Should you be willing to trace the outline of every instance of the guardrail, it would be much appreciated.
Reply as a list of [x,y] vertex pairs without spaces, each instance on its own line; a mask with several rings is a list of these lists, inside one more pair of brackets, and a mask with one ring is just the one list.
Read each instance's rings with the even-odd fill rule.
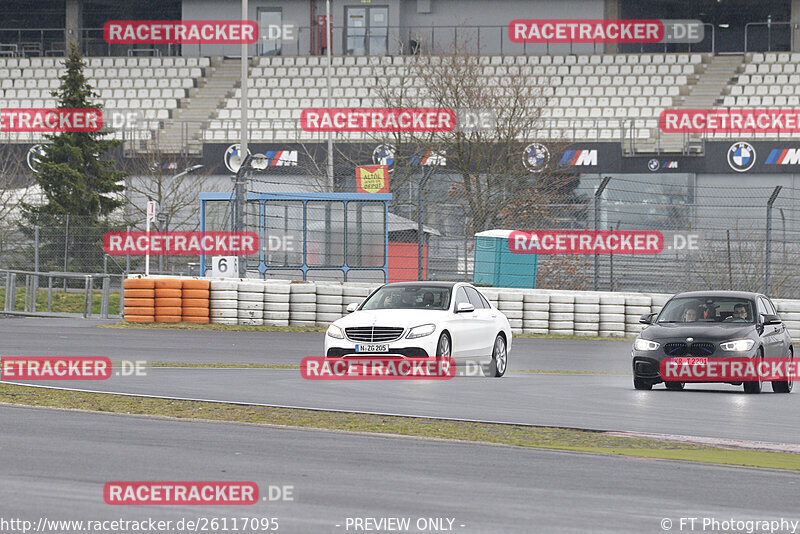
[[[101,280],[101,298],[99,318],[104,319],[120,317],[121,315],[109,315],[109,303],[112,278],[120,278],[120,288],[125,275],[52,272],[44,272],[0,269],[0,278],[4,278],[5,295],[2,313],[29,316],[42,315],[46,312],[37,311],[37,296],[41,280],[47,279],[47,314],[56,313],[52,309],[53,292],[55,287],[54,280],[63,281],[63,291],[68,291],[68,281],[83,281],[83,312],[76,314],[58,314],[61,315],[79,315],[85,318],[93,317],[92,309],[93,305],[93,296],[95,280]],[[23,307],[21,311],[16,309],[16,296],[22,277],[24,277],[24,288],[25,294]]]

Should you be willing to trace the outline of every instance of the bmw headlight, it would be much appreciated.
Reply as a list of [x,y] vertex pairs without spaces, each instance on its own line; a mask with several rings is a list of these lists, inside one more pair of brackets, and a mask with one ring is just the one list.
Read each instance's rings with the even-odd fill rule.
[[722,350],[729,351],[744,352],[750,350],[753,346],[755,342],[751,339],[742,339],[721,343],[720,346]]
[[430,335],[436,330],[436,326],[433,324],[425,324],[412,328],[409,332],[406,337],[410,339],[418,338]]
[[660,344],[654,341],[637,338],[634,343],[634,349],[638,351],[651,351],[655,350],[659,348]]
[[327,330],[326,335],[336,339],[344,339],[344,333],[341,328],[331,323]]

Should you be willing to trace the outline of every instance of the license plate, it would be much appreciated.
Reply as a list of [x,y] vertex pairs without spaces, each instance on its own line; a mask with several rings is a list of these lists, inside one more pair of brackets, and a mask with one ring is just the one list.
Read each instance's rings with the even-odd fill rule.
[[365,352],[389,352],[389,344],[366,344],[364,345],[356,345],[356,353]]
[[698,365],[704,366],[708,364],[708,358],[704,357],[673,357],[673,362],[679,365],[687,365],[691,366]]

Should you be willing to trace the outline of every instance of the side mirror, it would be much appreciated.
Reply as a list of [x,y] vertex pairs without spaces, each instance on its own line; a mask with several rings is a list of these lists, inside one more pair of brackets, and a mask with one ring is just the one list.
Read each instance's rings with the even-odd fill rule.
[[639,323],[644,324],[652,324],[653,319],[654,319],[657,314],[655,313],[652,313],[648,314],[644,314],[640,316]]
[[783,324],[779,316],[770,314],[761,314],[763,325],[778,325]]
[[347,313],[351,313],[355,311],[356,311],[357,307],[358,309],[359,303],[351,303],[347,305],[346,310]]
[[464,302],[457,304],[456,313],[458,313],[473,312],[475,308],[474,307],[471,303],[462,303]]

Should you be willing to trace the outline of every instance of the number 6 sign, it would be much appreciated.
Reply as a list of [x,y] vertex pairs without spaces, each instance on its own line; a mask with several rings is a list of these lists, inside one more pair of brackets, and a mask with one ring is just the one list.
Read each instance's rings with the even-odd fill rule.
[[238,277],[239,272],[238,265],[238,256],[213,256],[211,264],[211,277],[213,278]]

